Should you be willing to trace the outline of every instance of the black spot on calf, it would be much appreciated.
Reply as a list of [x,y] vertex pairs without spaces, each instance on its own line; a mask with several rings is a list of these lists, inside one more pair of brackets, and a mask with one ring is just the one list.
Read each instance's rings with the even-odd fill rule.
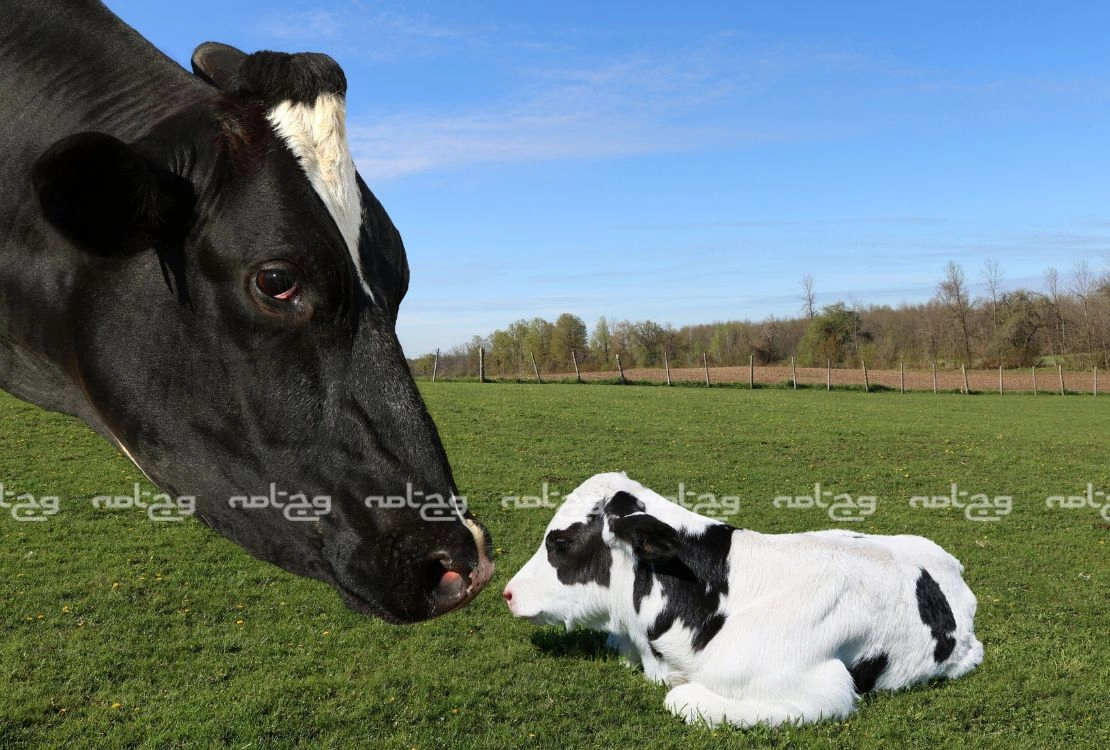
[[860,660],[849,668],[849,673],[853,680],[856,693],[862,695],[873,690],[878,679],[886,669],[889,657],[884,652],[880,654]]
[[596,583],[603,586],[609,586],[612,561],[612,555],[602,538],[602,520],[599,514],[589,516],[587,523],[575,523],[565,529],[552,530],[546,537],[545,542],[549,562],[555,570],[559,580],[564,584],[579,584]]
[[728,593],[729,557],[735,528],[724,524],[716,524],[697,534],[677,533],[680,542],[674,556],[669,559],[651,563],[637,562],[634,589],[634,605],[638,611],[644,597],[648,595],[657,581],[661,588],[666,603],[647,633],[649,640],[657,639],[669,630],[678,621],[691,632],[693,650],[697,652],[705,648],[723,627],[726,617],[718,612],[721,598]]
[[706,647],[712,639],[716,636],[723,626],[726,620],[726,616],[720,613],[715,613],[702,623],[695,633],[692,643],[692,647],[695,652],[700,651]]
[[956,625],[953,613],[947,599],[939,586],[926,570],[922,567],[920,576],[916,584],[916,595],[920,617],[923,623],[929,627],[936,642],[934,653],[934,659],[938,664],[946,660],[951,654],[955,646],[954,634]]

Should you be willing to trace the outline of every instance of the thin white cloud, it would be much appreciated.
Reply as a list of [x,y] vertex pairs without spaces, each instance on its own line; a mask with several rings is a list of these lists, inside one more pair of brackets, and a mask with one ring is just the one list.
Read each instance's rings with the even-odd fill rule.
[[277,13],[261,17],[251,30],[255,36],[291,47],[306,48],[320,48],[353,59],[364,59],[376,62],[388,62],[442,54],[461,44],[466,45],[478,43],[495,31],[494,27],[464,28],[437,23],[426,15],[416,15],[385,9],[370,9],[358,2],[351,2],[344,6]]
[[327,40],[337,37],[345,28],[341,15],[331,10],[319,9],[312,10],[263,18],[257,25],[255,32],[260,35],[279,40]]
[[[360,171],[371,183],[411,174],[478,164],[500,164],[551,160],[612,158],[647,153],[684,150],[705,139],[690,131],[647,121],[630,114],[603,113],[585,110],[575,115],[525,108],[519,110],[443,117],[411,115],[394,116],[372,124],[351,123],[349,136]],[[700,135],[713,136],[712,130],[705,128]]]
[[671,61],[665,66],[643,58],[614,61],[595,68],[534,71],[525,93],[510,101],[484,106],[482,110],[439,114],[404,113],[377,118],[352,119],[348,133],[360,171],[373,182],[410,174],[477,164],[500,164],[565,159],[615,158],[648,153],[665,153],[783,138],[782,130],[742,127],[719,110],[714,118],[698,117],[698,112],[728,99],[734,87],[724,71],[705,68],[702,61]]

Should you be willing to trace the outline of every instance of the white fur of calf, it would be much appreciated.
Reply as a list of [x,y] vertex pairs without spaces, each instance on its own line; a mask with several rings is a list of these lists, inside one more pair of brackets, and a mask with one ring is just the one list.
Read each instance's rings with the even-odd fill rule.
[[984,649],[972,631],[976,599],[962,578],[962,564],[932,541],[921,537],[865,535],[843,529],[772,536],[739,529],[696,515],[619,473],[592,476],[568,496],[549,526],[540,549],[507,585],[504,595],[513,614],[536,622],[608,631],[610,644],[653,680],[671,687],[665,702],[668,709],[686,720],[739,725],[801,723],[847,716],[855,710],[859,695],[874,690],[892,691],[936,678],[961,677],[981,662]]

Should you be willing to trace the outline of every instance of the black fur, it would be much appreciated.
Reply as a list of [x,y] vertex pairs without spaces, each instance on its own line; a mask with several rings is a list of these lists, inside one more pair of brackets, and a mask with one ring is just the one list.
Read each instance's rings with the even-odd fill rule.
[[923,623],[930,628],[932,635],[935,640],[934,659],[938,664],[946,660],[951,654],[955,646],[954,634],[956,627],[954,616],[947,599],[939,586],[923,567],[916,584],[916,595],[920,617]]
[[610,518],[610,527],[615,536],[629,543],[638,560],[649,563],[669,561],[674,557],[682,543],[680,537],[670,526],[647,514],[638,513],[630,516]]
[[860,660],[849,668],[849,672],[853,680],[856,693],[862,695],[872,691],[877,681],[886,669],[888,662],[888,656],[885,652]]
[[292,54],[277,52],[262,51],[247,56],[238,72],[238,84],[241,94],[257,96],[269,105],[284,101],[312,104],[323,94],[345,96],[347,85],[343,71],[331,57],[317,53],[302,53]]
[[346,78],[340,66],[328,55],[317,53],[290,53],[267,51],[260,51],[249,55],[233,47],[219,43],[207,42],[197,47],[191,61],[194,72],[202,79],[222,90],[258,100],[269,107],[283,101],[312,104],[322,95],[329,94],[345,97],[347,88]]
[[622,517],[645,510],[645,506],[639,499],[627,492],[623,491],[619,491],[612,496],[605,504],[604,511],[607,516],[614,517]]
[[575,523],[565,529],[550,531],[545,540],[549,563],[554,567],[560,582],[568,585],[594,583],[604,586],[609,586],[613,555],[602,539],[602,517],[598,514],[592,514],[586,523]]
[[636,515],[611,521],[614,534],[630,542],[637,554],[633,592],[633,606],[638,613],[644,600],[658,584],[666,604],[648,631],[648,638],[653,641],[668,631],[677,621],[693,633],[692,646],[695,652],[704,649],[723,627],[726,617],[718,612],[721,597],[728,593],[729,557],[736,529],[724,524],[712,525],[699,534],[679,532],[651,516]]

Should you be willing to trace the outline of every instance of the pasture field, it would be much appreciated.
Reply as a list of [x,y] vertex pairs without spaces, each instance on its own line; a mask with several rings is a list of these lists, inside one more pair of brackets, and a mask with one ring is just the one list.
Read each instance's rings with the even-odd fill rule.
[[[392,627],[348,612],[330,589],[257,561],[194,521],[155,524],[142,511],[96,509],[88,499],[101,494],[128,494],[142,477],[127,460],[74,419],[48,414],[0,393],[0,480],[10,506],[18,494],[59,496],[58,513],[40,522],[18,521],[0,507],[0,748],[226,747],[247,748],[817,748],[1110,748],[1110,509],[1099,512],[1110,488],[1110,400],[1076,396],[992,396],[599,386],[427,383],[420,385],[444,438],[460,488],[494,537],[498,570],[488,590],[465,610],[426,624]],[[553,510],[538,505],[546,482],[550,504],[594,472],[621,469],[662,493],[740,498],[733,524],[772,533],[842,526],[877,533],[915,533],[930,536],[960,558],[979,601],[977,632],[987,649],[984,663],[966,679],[868,699],[851,719],[801,728],[737,730],[686,726],[664,711],[664,692],[604,650],[599,636],[536,627],[510,618],[499,591],[534,552]],[[877,498],[856,521],[832,520],[828,509],[775,507],[774,497],[813,497],[815,492]],[[968,520],[967,508],[914,506],[913,496],[951,496],[986,494],[996,521]],[[1048,507],[1048,497],[1088,495],[1081,508]]]

